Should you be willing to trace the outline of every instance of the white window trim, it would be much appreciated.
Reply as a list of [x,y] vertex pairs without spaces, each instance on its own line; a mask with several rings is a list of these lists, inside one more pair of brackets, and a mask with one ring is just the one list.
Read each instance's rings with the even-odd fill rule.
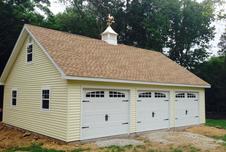
[[[41,111],[46,112],[50,111],[50,106],[51,98],[52,94],[51,96],[51,91],[50,87],[42,87],[41,90],[41,94],[40,107]],[[42,101],[43,97],[42,99],[42,94],[43,90],[49,90],[49,108],[47,109],[41,107],[43,107],[42,104],[44,103]]]
[[[33,58],[34,55],[33,54],[34,54],[33,47],[34,46],[32,41],[28,43],[26,47],[26,63],[28,64],[32,64]],[[27,50],[30,44],[31,46],[32,44],[32,53],[31,52],[32,56],[32,60],[30,61],[28,61],[28,54]]]
[[[11,91],[10,96],[11,94],[10,103],[10,107],[12,108],[16,108],[18,104],[18,89],[16,88],[12,88]],[[17,94],[16,99],[16,105],[13,105],[12,102],[13,97],[12,94],[13,91],[16,91]]]

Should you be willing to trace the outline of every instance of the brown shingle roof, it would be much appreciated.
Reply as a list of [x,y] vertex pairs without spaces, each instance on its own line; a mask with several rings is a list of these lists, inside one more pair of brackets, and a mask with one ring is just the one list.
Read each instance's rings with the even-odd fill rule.
[[82,36],[67,33],[30,25],[26,25],[27,29],[32,33],[42,46],[46,49],[48,53],[59,67],[60,67],[67,76],[87,77],[94,78],[102,78],[122,80],[129,80],[149,82],[166,83],[180,84],[191,85],[209,85],[207,83],[187,70],[177,64],[168,58],[164,55],[158,52],[133,47],[120,44],[115,46],[116,45],[110,45],[103,41]]

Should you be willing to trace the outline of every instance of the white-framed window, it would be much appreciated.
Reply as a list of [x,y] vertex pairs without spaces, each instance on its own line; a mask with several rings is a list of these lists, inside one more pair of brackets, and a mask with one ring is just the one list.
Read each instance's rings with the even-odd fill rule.
[[12,106],[16,106],[17,104],[17,98],[18,94],[16,89],[12,89],[11,96],[11,104]]
[[109,97],[112,98],[125,98],[125,93],[120,92],[116,91],[109,91]]
[[151,92],[142,92],[144,93],[139,93],[138,97],[141,98],[151,98],[152,94]]
[[185,93],[177,93],[176,96],[176,98],[185,98]]
[[42,89],[42,98],[41,102],[42,102],[41,108],[44,110],[49,110],[50,106],[50,89]]
[[33,45],[31,41],[27,46],[27,63],[31,63],[33,59]]
[[155,92],[155,98],[166,98],[166,94],[164,93],[159,92]]
[[103,98],[104,96],[104,91],[90,91],[92,92],[88,92],[86,93],[86,97],[90,98],[88,97],[95,98]]
[[187,98],[196,98],[196,94],[194,93],[187,93]]

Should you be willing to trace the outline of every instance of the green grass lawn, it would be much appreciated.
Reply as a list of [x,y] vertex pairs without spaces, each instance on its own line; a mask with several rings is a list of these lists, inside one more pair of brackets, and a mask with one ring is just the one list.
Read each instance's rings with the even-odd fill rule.
[[[207,119],[206,121],[206,125],[208,126],[224,129],[226,129],[226,120],[222,120],[212,119]],[[226,135],[222,135],[224,136],[220,136],[214,137],[214,138],[223,140],[225,143],[223,144],[226,148],[226,139]]]
[[222,120],[212,119],[207,119],[206,121],[206,125],[209,126],[215,127],[219,128],[226,129],[226,120]]

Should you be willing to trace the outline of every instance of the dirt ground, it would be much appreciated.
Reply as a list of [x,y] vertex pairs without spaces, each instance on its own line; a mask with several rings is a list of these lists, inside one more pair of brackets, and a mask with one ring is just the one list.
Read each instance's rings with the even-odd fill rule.
[[204,135],[209,137],[213,137],[226,135],[226,130],[224,129],[220,129],[213,127],[206,126],[202,125],[203,126],[197,126],[186,129],[186,131],[190,132]]
[[[188,151],[189,152],[190,152],[192,147],[195,147],[201,150],[199,151],[221,152],[225,152],[226,150],[221,144],[216,143],[215,147],[211,147],[212,149],[205,148],[199,147],[201,146],[196,147],[196,143],[198,145],[199,140],[203,141],[199,143],[199,144],[203,142],[208,145],[205,140],[206,140],[205,136],[213,137],[216,136],[222,136],[226,134],[226,130],[219,129],[211,127],[201,126],[197,126],[199,127],[193,127],[181,132],[171,139],[171,140],[176,142],[170,142],[166,143],[161,141],[158,141],[151,139],[148,140],[145,136],[138,136],[133,138],[144,142],[145,144],[142,146],[138,147],[137,151],[143,152],[150,148],[156,150],[167,151],[173,147],[173,148],[182,147],[183,151],[184,152]],[[0,124],[0,151],[2,151],[9,148],[16,147],[22,147],[31,145],[33,143],[42,143],[44,147],[48,149],[52,149],[68,151],[80,148],[83,149],[90,149],[90,151],[95,152],[104,151],[100,149],[99,149],[95,143],[94,142],[88,143],[68,143],[68,144],[43,136],[38,135],[28,132],[11,127],[6,126],[2,124]],[[199,134],[204,135],[204,139],[202,138],[197,138],[197,142],[195,143],[188,140],[193,140],[197,137],[200,137]],[[181,133],[187,135],[185,136],[190,136],[191,134],[191,138],[188,138],[187,141],[181,136]],[[179,145],[177,141],[181,141],[184,140]],[[154,135],[161,137],[159,133]],[[152,135],[149,136],[152,137]]]

